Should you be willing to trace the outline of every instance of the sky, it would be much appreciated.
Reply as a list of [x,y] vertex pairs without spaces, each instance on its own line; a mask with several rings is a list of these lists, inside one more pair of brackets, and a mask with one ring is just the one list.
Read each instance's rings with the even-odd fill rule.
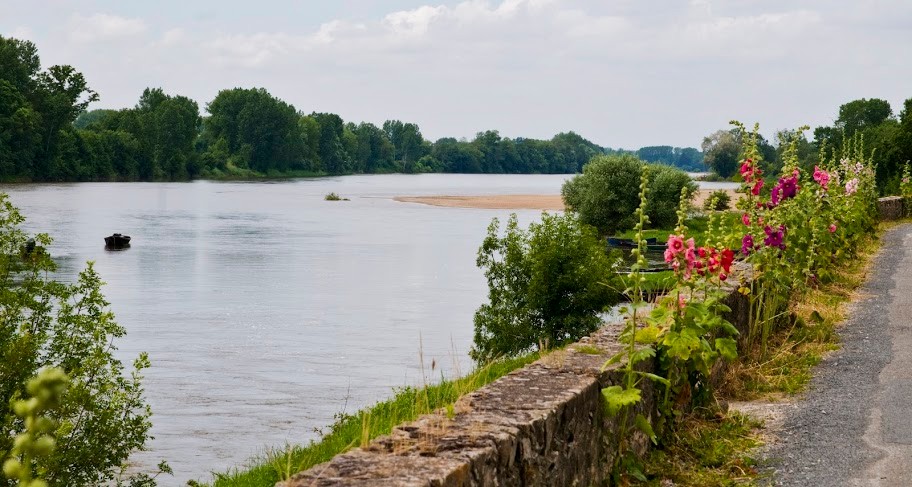
[[886,98],[897,113],[912,91],[912,3],[907,0],[728,0],[474,0],[439,2],[424,0],[182,0],[133,1],[113,0],[0,0],[0,35],[31,40],[38,46],[43,65],[72,64],[102,97],[91,108],[132,108],[146,86],[194,98],[203,109],[222,88],[262,87],[304,112],[334,112],[347,121],[380,123],[390,118],[417,123],[427,139],[473,137],[478,131],[498,130],[504,137],[547,138],[570,129],[603,146],[631,149],[649,145],[699,146],[704,136],[727,127],[730,119],[759,124],[767,137],[780,129],[833,124],[841,104],[860,98]]

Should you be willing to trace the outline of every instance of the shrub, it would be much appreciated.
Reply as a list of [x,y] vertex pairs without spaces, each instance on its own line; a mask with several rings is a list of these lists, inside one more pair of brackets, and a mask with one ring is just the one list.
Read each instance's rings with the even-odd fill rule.
[[[582,222],[596,227],[601,234],[611,234],[633,228],[635,223],[633,214],[638,205],[637,192],[641,170],[645,163],[632,155],[595,156],[583,169],[583,173],[566,182],[561,191],[568,209],[579,214]],[[653,176],[649,184],[651,198],[647,214],[653,225],[660,228],[673,225],[676,219],[676,210],[682,187],[687,186],[692,194],[698,188],[686,173],[670,166],[656,165],[650,167]]]
[[349,199],[340,197],[339,195],[333,192],[332,192],[328,194],[323,198],[327,201],[349,201]]
[[[107,485],[115,479],[131,452],[143,448],[149,437],[151,411],[143,399],[141,370],[150,365],[144,353],[137,359],[129,376],[125,376],[124,366],[114,355],[113,340],[124,335],[125,330],[116,323],[100,290],[102,282],[90,263],[73,284],[54,281],[49,276],[55,269],[54,263],[42,249],[52,242],[44,233],[33,237],[38,245],[29,246],[28,237],[18,226],[25,220],[5,195],[0,194],[0,460],[12,455],[14,438],[28,429],[11,407],[27,396],[27,384],[42,368],[57,367],[70,378],[68,391],[59,404],[41,413],[57,425],[53,434],[58,444],[48,455],[33,459],[36,470],[49,485]],[[9,482],[0,481],[0,485],[14,485]]]
[[574,341],[594,331],[601,323],[599,313],[618,301],[618,295],[604,284],[611,278],[615,264],[607,255],[594,229],[570,214],[556,215],[543,213],[541,222],[531,224],[527,230],[520,229],[515,214],[508,220],[503,237],[499,235],[499,221],[495,218],[489,227],[487,236],[478,252],[477,265],[484,270],[489,286],[489,301],[476,311],[474,345],[469,355],[479,363],[499,356],[517,355],[545,343],[557,346]]
[[731,198],[727,191],[723,190],[714,190],[703,203],[703,209],[711,211],[722,211],[730,209]]

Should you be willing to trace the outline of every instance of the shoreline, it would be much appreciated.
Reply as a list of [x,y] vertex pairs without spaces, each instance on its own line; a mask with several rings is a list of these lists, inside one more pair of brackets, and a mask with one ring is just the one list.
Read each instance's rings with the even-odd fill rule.
[[[482,209],[543,210],[562,211],[566,209],[561,195],[537,194],[517,194],[515,195],[436,195],[414,196],[397,196],[392,199],[398,202],[418,204],[437,207]],[[700,208],[714,190],[710,189],[699,189],[693,198],[693,205]],[[725,189],[731,198],[731,207],[741,196],[732,189]]]

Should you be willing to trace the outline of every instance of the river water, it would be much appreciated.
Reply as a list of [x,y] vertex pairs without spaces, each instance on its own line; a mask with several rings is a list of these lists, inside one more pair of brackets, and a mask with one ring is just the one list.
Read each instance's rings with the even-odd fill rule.
[[[103,290],[127,336],[118,342],[120,358],[129,363],[141,350],[149,353],[153,366],[146,372],[146,397],[154,412],[151,448],[132,457],[141,469],[167,459],[176,473],[160,485],[182,485],[189,479],[210,480],[209,473],[237,466],[270,447],[309,441],[341,411],[350,412],[390,395],[392,388],[423,383],[419,351],[423,352],[426,369],[433,360],[438,365],[431,380],[471,368],[467,354],[472,338],[472,314],[486,297],[486,280],[474,264],[476,252],[492,217],[507,218],[509,210],[442,208],[391,200],[400,195],[558,194],[566,175],[432,175],[353,176],[268,182],[104,183],[0,186],[27,217],[27,230],[49,233],[56,239],[51,251],[63,275],[72,277],[91,259],[107,285]],[[118,231],[133,236],[132,248],[118,252],[104,251],[102,237]],[[538,218],[538,211],[517,211],[523,224]],[[322,199],[330,191],[352,200],[328,203]],[[700,183],[705,187],[728,187],[723,183]]]

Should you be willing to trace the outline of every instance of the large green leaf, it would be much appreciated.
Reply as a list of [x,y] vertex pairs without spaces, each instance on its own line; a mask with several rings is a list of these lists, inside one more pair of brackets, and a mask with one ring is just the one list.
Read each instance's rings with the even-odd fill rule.
[[715,341],[715,349],[719,352],[721,356],[729,360],[735,360],[737,357],[737,345],[736,341],[730,338],[717,338]]
[[614,416],[624,407],[635,404],[641,400],[641,394],[639,389],[633,387],[625,389],[617,385],[602,389],[602,394],[606,400],[606,405],[609,415]]

